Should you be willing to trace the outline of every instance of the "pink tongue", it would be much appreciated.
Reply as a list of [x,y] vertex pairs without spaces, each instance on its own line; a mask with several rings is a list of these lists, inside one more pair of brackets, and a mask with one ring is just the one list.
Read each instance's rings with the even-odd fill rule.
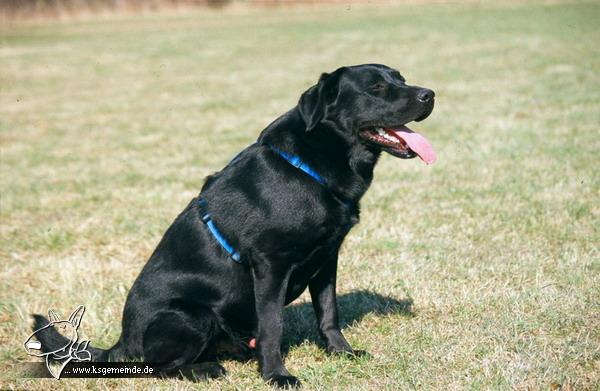
[[390,130],[396,137],[400,138],[405,141],[409,148],[417,154],[422,160],[428,164],[433,164],[437,158],[436,154],[428,140],[420,134],[413,131],[405,126],[396,129]]

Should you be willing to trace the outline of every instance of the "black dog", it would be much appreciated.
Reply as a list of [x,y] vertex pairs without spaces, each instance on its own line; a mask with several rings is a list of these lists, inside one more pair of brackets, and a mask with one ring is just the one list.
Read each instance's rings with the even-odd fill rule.
[[[299,385],[299,381],[284,368],[280,351],[283,307],[309,288],[320,331],[329,352],[359,355],[360,351],[353,350],[340,331],[336,300],[336,272],[339,248],[351,227],[359,221],[359,202],[371,183],[374,168],[382,150],[401,158],[420,157],[430,164],[436,157],[426,139],[403,125],[426,118],[434,107],[434,94],[431,90],[407,85],[398,71],[382,65],[370,64],[340,68],[330,74],[323,74],[317,83],[302,94],[298,104],[263,130],[257,142],[244,150],[221,171],[207,178],[199,196],[194,198],[169,228],[132,287],[124,308],[121,338],[111,349],[89,348],[95,361],[116,361],[138,359],[161,364],[163,372],[190,377],[216,377],[226,372],[214,359],[225,350],[239,358],[255,345],[260,371],[265,380],[282,387]],[[43,345],[50,348],[61,341],[58,334],[44,336]],[[37,329],[48,323],[42,316],[35,316]]]

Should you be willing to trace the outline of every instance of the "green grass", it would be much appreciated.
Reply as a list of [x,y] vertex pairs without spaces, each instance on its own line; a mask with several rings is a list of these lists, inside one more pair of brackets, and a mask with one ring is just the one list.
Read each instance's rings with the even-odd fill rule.
[[301,92],[316,81],[320,73],[348,64],[378,61],[400,69],[411,83],[428,86],[437,92],[436,108],[430,118],[416,126],[438,148],[439,160],[433,167],[385,156],[377,167],[374,184],[362,202],[362,220],[345,241],[340,259],[339,286],[344,333],[355,347],[372,352],[373,359],[351,360],[328,356],[317,346],[312,311],[306,297],[286,310],[286,365],[310,389],[544,389],[555,388],[598,389],[600,381],[599,133],[600,115],[600,8],[596,2],[544,3],[379,6],[252,10],[116,17],[84,21],[28,23],[2,26],[0,54],[0,264],[0,388],[58,388],[265,389],[253,363],[224,363],[230,374],[222,380],[197,384],[176,381],[99,379],[54,381],[18,379],[19,363],[30,361],[20,346],[29,333],[29,313],[54,308],[65,315],[82,302],[87,308],[80,330],[98,346],[107,347],[119,337],[121,312],[128,288],[173,218],[199,190],[205,176],[221,168],[236,152],[253,141],[264,126],[295,104]]

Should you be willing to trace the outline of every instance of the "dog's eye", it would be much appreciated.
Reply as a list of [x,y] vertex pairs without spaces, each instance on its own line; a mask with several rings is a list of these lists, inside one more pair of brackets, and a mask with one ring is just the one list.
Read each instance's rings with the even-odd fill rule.
[[388,86],[384,83],[375,83],[370,89],[374,91],[380,92],[385,90],[387,87]]

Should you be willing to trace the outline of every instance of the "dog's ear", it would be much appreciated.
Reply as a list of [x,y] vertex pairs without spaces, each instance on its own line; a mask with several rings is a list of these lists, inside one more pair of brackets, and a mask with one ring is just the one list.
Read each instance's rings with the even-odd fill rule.
[[73,312],[70,316],[68,320],[75,328],[78,328],[80,324],[81,320],[82,317],[85,311],[85,307],[83,305],[79,305]]
[[339,88],[339,77],[346,68],[342,67],[331,73],[323,73],[320,77],[316,85],[312,86],[301,95],[298,105],[299,110],[302,117],[306,124],[306,132],[313,130],[324,117],[326,115],[327,105],[331,103],[338,94]]
[[55,310],[51,309],[48,312],[48,317],[50,322],[57,322],[61,320],[62,318]]

